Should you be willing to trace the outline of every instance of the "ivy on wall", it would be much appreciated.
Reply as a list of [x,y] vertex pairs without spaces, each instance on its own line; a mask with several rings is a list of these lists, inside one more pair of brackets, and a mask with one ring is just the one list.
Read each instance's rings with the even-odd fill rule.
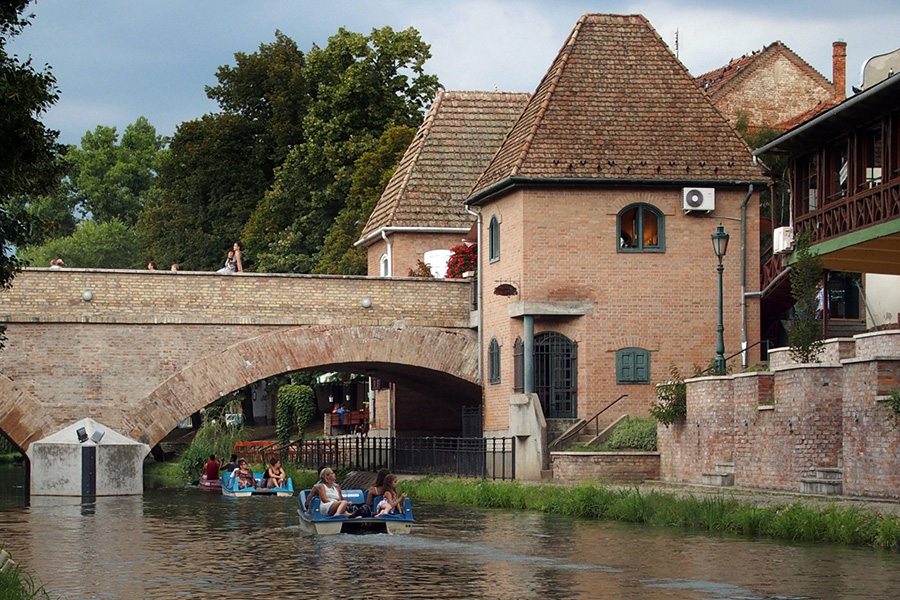
[[276,436],[280,446],[285,447],[290,443],[291,433],[296,429],[298,433],[298,439],[302,440],[304,429],[314,416],[316,410],[313,391],[308,385],[283,385],[278,389],[277,396],[276,421]]

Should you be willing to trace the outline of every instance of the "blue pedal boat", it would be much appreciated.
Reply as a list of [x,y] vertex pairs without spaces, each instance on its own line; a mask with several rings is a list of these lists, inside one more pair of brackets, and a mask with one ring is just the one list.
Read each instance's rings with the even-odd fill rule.
[[239,488],[237,478],[233,477],[233,473],[226,473],[222,475],[222,482],[221,487],[223,496],[240,498],[252,496],[269,496],[286,497],[293,496],[294,492],[292,479],[288,478],[284,486],[272,488],[259,487],[263,473],[255,472],[254,477],[257,483],[257,487],[251,487]]
[[[320,499],[317,494],[311,498],[308,511],[306,507],[306,500],[311,491],[307,489],[300,492],[298,514],[300,518],[301,528],[306,532],[318,535],[329,535],[343,533],[376,533],[405,534],[409,533],[414,522],[410,499],[406,498],[399,514],[385,515],[377,518],[373,516],[367,517],[329,516],[320,512]],[[341,490],[344,499],[357,506],[366,504],[366,491],[358,489]],[[381,499],[380,495],[374,499],[373,505],[368,508],[373,509]]]

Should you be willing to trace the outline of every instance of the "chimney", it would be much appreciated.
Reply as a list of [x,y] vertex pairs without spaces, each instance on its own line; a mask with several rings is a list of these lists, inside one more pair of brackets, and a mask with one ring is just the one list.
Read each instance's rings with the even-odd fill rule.
[[833,78],[834,98],[835,102],[842,102],[846,97],[846,42],[841,41],[833,42]]

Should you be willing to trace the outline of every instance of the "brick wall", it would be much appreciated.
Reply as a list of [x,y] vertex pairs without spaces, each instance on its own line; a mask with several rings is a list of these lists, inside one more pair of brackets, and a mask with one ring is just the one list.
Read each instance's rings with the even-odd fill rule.
[[[392,276],[399,277],[407,276],[409,269],[415,269],[418,260],[424,260],[424,253],[431,250],[448,249],[462,244],[463,233],[424,233],[396,232],[388,235],[391,245]],[[369,247],[367,251],[368,263],[368,274],[372,276],[380,276],[380,264],[381,256],[387,253],[387,245],[382,238]]]
[[[895,330],[855,335],[856,348],[847,348],[847,340],[836,340],[830,347],[836,356],[839,351],[852,356],[828,364],[784,365],[770,373],[750,373],[732,377],[689,380],[687,419],[668,428],[658,427],[661,479],[667,481],[701,483],[703,472],[713,472],[715,460],[732,452],[735,485],[739,487],[799,492],[802,478],[813,477],[817,467],[841,467],[843,474],[843,494],[854,496],[900,498],[900,429],[886,419],[885,400],[891,391],[900,389],[900,355],[895,344],[900,338]],[[729,432],[728,419],[717,400],[731,394],[734,413]],[[705,430],[716,426],[723,429],[717,434]]]
[[566,452],[552,452],[550,458],[554,481],[568,483],[572,482],[596,480],[618,483],[636,483],[659,480],[660,471],[660,456],[658,452],[610,452],[598,453]]
[[749,73],[743,75],[740,81],[713,96],[713,102],[725,115],[733,125],[737,121],[739,110],[748,114],[750,125],[759,126],[767,125],[773,126],[792,118],[813,108],[821,102],[831,100],[833,96],[833,86],[824,84],[783,55],[779,55],[763,68],[758,68]]

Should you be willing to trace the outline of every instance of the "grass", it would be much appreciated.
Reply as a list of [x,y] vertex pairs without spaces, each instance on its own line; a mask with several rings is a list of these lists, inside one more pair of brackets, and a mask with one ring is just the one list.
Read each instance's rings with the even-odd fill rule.
[[21,566],[17,564],[13,567],[4,573],[0,573],[0,600],[17,600],[50,599],[51,597],[33,578],[30,574],[23,570]]
[[760,536],[783,540],[806,542],[822,542],[900,550],[900,517],[837,507],[833,503],[827,510],[798,503],[760,507],[722,496],[697,498],[693,496],[682,497],[658,492],[642,492],[640,488],[622,489],[586,483],[568,487],[550,484],[524,485],[517,482],[502,482],[429,477],[401,483],[402,490],[419,500],[493,508],[532,510],[581,518],[614,520],[663,526],[672,526],[745,536]]

